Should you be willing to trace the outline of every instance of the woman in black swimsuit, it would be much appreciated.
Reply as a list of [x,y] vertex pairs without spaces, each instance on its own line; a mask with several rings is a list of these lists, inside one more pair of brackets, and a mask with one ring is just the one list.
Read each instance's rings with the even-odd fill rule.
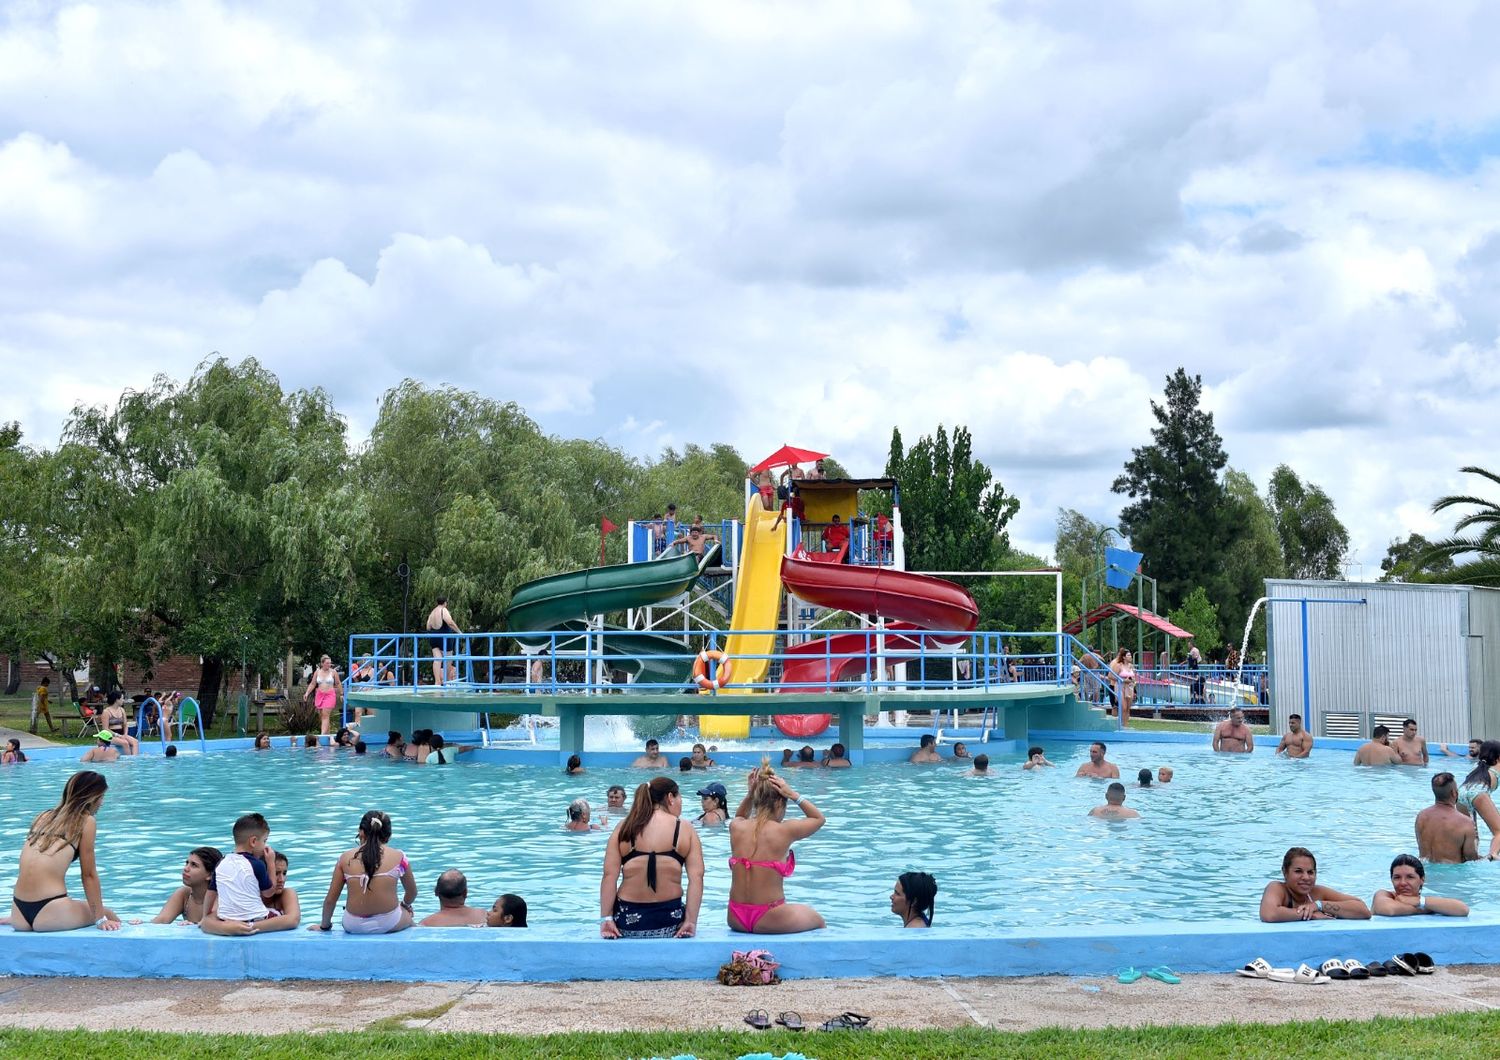
[[[94,771],[82,771],[69,778],[59,805],[36,816],[21,850],[10,923],[16,931],[57,931],[81,928],[92,922],[102,930],[118,930],[122,924],[114,912],[104,906],[95,861],[96,814],[108,789],[105,777]],[[73,860],[78,860],[86,902],[68,898],[65,877]]]
[[[677,782],[661,775],[637,788],[632,808],[609,838],[600,892],[601,936],[607,938],[691,937],[695,934],[704,878],[703,856],[696,829],[681,827],[682,800]],[[684,869],[689,880],[686,890],[683,885]]]

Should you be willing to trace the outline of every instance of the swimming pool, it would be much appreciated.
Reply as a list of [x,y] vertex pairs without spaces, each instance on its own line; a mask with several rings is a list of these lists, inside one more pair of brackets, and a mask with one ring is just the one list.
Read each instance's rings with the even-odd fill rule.
[[[977,934],[1174,921],[1253,921],[1260,893],[1289,845],[1307,845],[1317,853],[1323,882],[1366,898],[1386,882],[1390,857],[1413,848],[1411,818],[1430,801],[1429,769],[1353,770],[1346,751],[1328,751],[1303,762],[1224,756],[1184,745],[1124,743],[1111,752],[1128,780],[1140,766],[1174,765],[1178,776],[1165,789],[1130,790],[1128,803],[1144,814],[1140,821],[1112,825],[1085,816],[1102,799],[1104,783],[1072,778],[1086,743],[1049,744],[1057,769],[1023,773],[1015,754],[995,759],[992,779],[970,778],[957,766],[872,765],[845,771],[797,770],[792,781],[831,818],[825,830],[798,847],[798,872],[787,884],[788,899],[816,904],[835,933],[895,930],[886,899],[896,874],[911,868],[930,871],[939,878],[938,926]],[[352,845],[359,813],[372,806],[392,813],[396,845],[408,852],[421,888],[418,917],[437,908],[430,891],[437,872],[457,866],[469,875],[472,901],[487,903],[504,890],[527,897],[532,923],[593,934],[605,834],[573,835],[561,831],[566,803],[581,795],[601,807],[607,785],[640,783],[643,772],[605,766],[573,779],[553,767],[469,762],[445,768],[412,767],[339,751],[278,751],[126,760],[103,768],[112,788],[100,817],[99,862],[106,900],[121,914],[152,916],[175,885],[185,852],[203,843],[230,849],[229,826],[242,811],[263,811],[273,825],[272,844],[286,852],[306,911],[320,904],[336,853]],[[0,791],[0,884],[11,885],[17,853],[32,815],[54,803],[75,761],[52,761],[5,769]],[[1482,914],[1500,878],[1500,862],[1430,868],[1429,891],[1462,898]],[[721,828],[703,834],[708,870],[702,923],[722,926],[729,882],[726,833]],[[693,775],[693,790],[714,779],[729,786],[732,802],[743,789],[744,769],[724,767]]]

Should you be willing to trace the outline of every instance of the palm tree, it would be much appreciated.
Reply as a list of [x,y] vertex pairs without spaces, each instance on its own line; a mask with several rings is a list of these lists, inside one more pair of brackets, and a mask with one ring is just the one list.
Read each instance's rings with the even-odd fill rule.
[[[1470,557],[1447,571],[1431,575],[1427,580],[1445,583],[1460,583],[1500,588],[1500,504],[1482,497],[1471,495],[1451,495],[1442,497],[1434,503],[1432,510],[1436,513],[1458,506],[1472,506],[1475,510],[1465,515],[1455,524],[1453,537],[1434,543],[1423,557],[1423,562],[1445,556],[1455,560],[1461,557]],[[1460,469],[1464,473],[1477,475],[1500,487],[1500,475],[1477,466],[1467,466]],[[1475,531],[1464,536],[1466,531]]]

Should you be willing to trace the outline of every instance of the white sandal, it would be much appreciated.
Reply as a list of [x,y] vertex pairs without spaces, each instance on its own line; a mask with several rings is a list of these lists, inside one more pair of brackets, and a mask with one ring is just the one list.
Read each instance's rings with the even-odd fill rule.
[[1294,973],[1291,968],[1279,969],[1274,967],[1262,957],[1258,957],[1235,973],[1243,977],[1258,979],[1270,979],[1274,973],[1279,972],[1291,977]]
[[1331,979],[1304,963],[1294,972],[1287,969],[1276,969],[1268,978],[1273,981],[1301,985],[1321,985],[1331,983]]

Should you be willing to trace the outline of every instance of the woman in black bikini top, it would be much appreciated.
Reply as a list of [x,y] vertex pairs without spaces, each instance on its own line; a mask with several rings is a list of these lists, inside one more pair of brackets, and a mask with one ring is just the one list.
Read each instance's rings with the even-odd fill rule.
[[[36,816],[21,849],[10,924],[16,931],[56,931],[80,928],[92,922],[103,930],[117,930],[121,926],[118,916],[104,905],[95,863],[96,814],[108,789],[105,777],[94,771],[82,771],[69,778],[59,805]],[[64,880],[72,861],[79,861],[86,902],[68,898]],[[62,856],[69,849],[72,857]]]

